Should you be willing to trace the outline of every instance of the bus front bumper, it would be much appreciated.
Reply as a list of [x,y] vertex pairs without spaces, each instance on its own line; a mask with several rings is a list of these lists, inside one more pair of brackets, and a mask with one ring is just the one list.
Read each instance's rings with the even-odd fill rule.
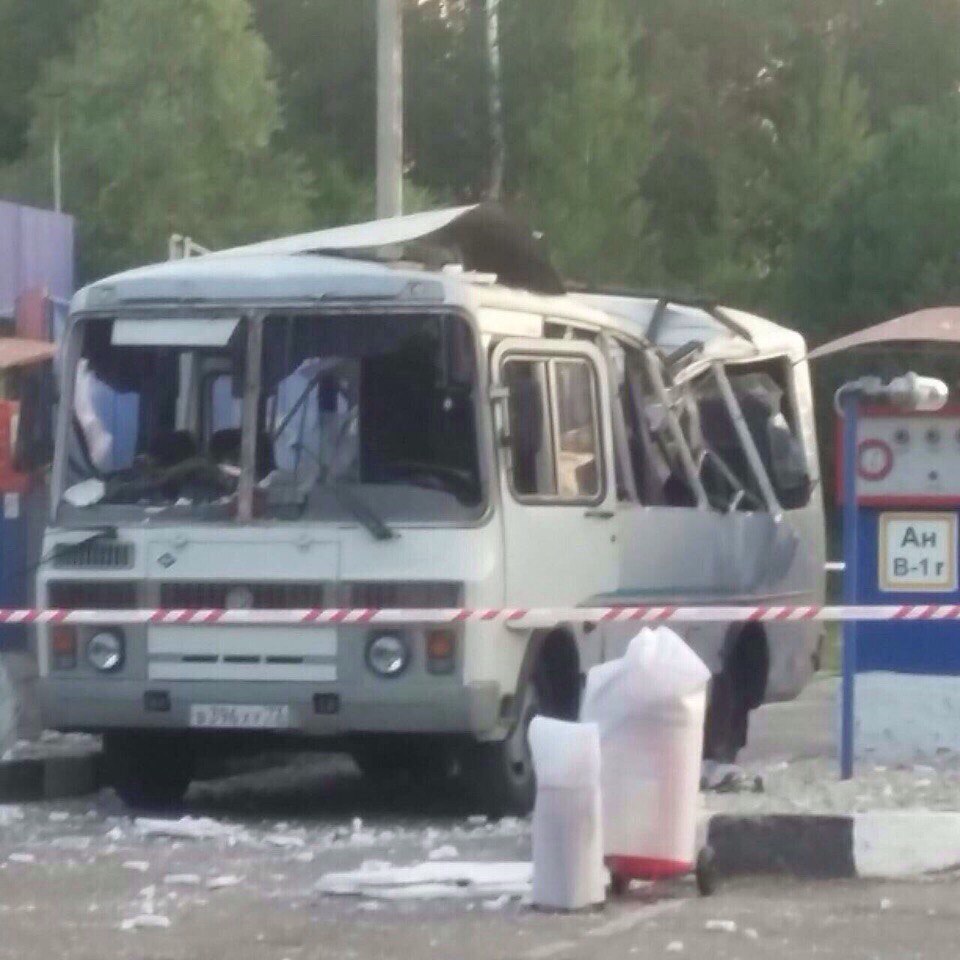
[[152,729],[156,730],[191,730],[192,705],[287,706],[288,725],[276,732],[311,737],[335,737],[357,733],[470,734],[481,739],[497,738],[500,732],[501,688],[496,682],[475,682],[432,690],[429,697],[388,698],[372,695],[368,689],[352,692],[341,685],[184,681],[159,683],[112,678],[108,680],[42,678],[40,688],[44,726],[51,730],[96,732]]

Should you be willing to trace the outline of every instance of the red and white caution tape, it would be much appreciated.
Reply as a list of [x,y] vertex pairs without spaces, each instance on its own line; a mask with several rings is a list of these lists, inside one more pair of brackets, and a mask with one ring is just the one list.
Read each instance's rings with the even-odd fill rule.
[[436,609],[342,608],[265,609],[123,609],[119,610],[47,609],[0,609],[0,623],[110,625],[160,624],[197,626],[219,624],[274,626],[346,624],[406,624],[443,625],[484,622],[505,623],[518,627],[546,627],[564,623],[634,622],[641,623],[691,622],[800,621],[834,622],[839,621],[960,620],[960,604],[950,605],[761,606],[642,606],[551,608]]

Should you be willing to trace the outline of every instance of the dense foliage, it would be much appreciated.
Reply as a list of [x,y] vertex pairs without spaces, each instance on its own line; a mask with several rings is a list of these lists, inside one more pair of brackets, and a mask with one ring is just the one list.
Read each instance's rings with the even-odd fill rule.
[[[490,119],[493,93],[503,102],[504,199],[544,232],[559,264],[576,280],[709,292],[793,322],[818,339],[919,305],[954,299],[960,291],[960,259],[953,233],[960,199],[960,0],[405,0],[406,192],[411,206],[471,200],[488,194],[498,149]],[[215,245],[369,216],[373,201],[376,0],[0,0],[0,192],[48,205],[53,139],[61,142],[65,207],[79,217],[85,276],[163,255],[168,233],[181,232]],[[500,78],[490,67],[489,9],[499,7]]]

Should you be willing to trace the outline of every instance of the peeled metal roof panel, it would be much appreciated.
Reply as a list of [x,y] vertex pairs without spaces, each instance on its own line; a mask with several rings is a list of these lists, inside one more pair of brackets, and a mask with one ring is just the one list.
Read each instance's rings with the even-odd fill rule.
[[377,257],[378,252],[391,251],[390,259],[432,263],[437,256],[450,255],[444,262],[459,262],[466,271],[495,274],[501,284],[548,294],[565,293],[563,282],[530,229],[515,220],[494,202],[471,205],[409,215],[291,236],[216,252],[202,259],[214,259],[221,256],[331,254]]

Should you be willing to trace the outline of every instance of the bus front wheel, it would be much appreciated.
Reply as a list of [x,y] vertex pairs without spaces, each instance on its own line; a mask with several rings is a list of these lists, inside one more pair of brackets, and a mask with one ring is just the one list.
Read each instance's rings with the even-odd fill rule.
[[495,818],[509,815],[524,816],[532,810],[536,793],[536,783],[527,735],[530,723],[539,711],[540,703],[536,685],[532,680],[525,685],[515,723],[505,739],[501,741],[476,743],[469,746],[464,760],[463,769],[471,799],[483,813]]
[[104,736],[104,757],[108,782],[127,806],[135,808],[156,809],[177,805],[184,798],[194,774],[194,755],[188,744],[180,737],[146,733],[114,734]]

